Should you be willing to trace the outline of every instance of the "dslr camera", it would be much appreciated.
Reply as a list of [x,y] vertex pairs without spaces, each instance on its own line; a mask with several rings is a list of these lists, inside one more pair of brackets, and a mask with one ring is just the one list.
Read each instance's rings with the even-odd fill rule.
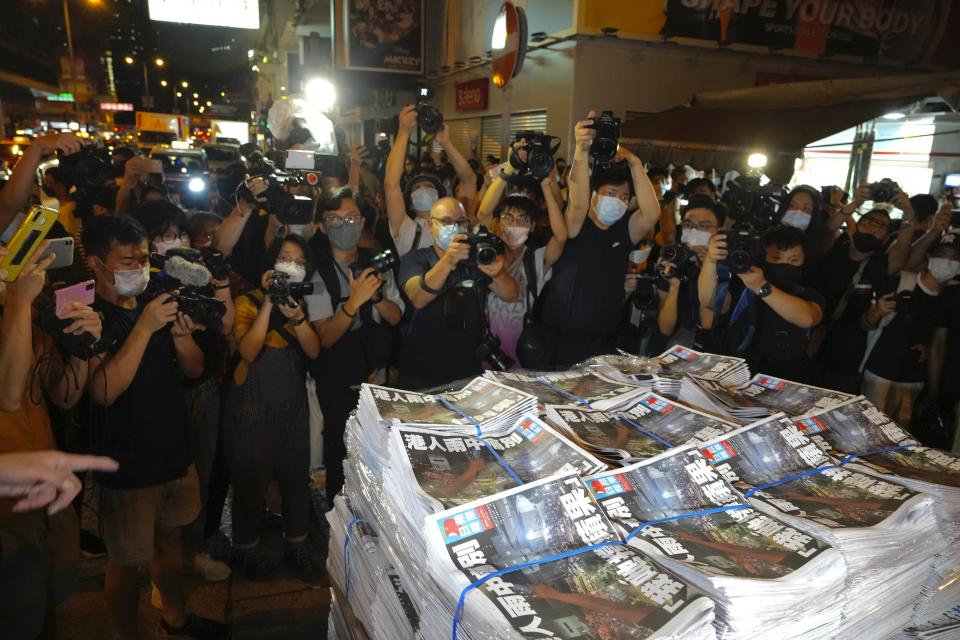
[[[540,131],[520,131],[515,134],[509,158],[510,165],[517,171],[517,175],[530,175],[540,181],[547,177],[554,167],[554,155],[560,145],[560,139]],[[521,150],[527,154],[525,160],[520,157]]]
[[505,245],[499,237],[490,231],[487,227],[480,225],[468,234],[465,242],[470,245],[470,251],[466,263],[473,265],[489,265],[496,261],[497,257],[505,253]]
[[290,298],[294,300],[294,306],[297,306],[297,301],[302,300],[304,296],[314,294],[314,285],[312,282],[302,283],[293,283],[289,281],[289,275],[281,272],[274,272],[269,280],[267,288],[267,293],[271,301],[275,305],[287,305]]
[[172,295],[170,301],[178,303],[180,312],[206,328],[217,330],[222,326],[222,319],[226,312],[225,304],[219,299],[201,294],[193,287],[184,287],[177,293]]
[[[393,270],[398,265],[398,261],[393,251],[389,249],[372,256],[367,259],[362,259],[352,263],[349,267],[353,275],[354,279],[358,279],[363,272],[368,269],[373,269],[375,275],[381,276]],[[375,304],[380,303],[383,299],[382,285],[371,301]]]
[[442,113],[435,107],[426,103],[420,103],[416,108],[418,116],[417,118],[419,127],[425,134],[437,134],[442,128],[444,121]]
[[[152,265],[164,270],[150,280],[145,296],[149,301],[164,293],[172,294],[170,301],[177,302],[182,313],[208,329],[220,329],[227,308],[222,301],[214,297],[205,295],[201,291],[209,282],[212,271],[203,260],[203,252],[196,249],[178,248],[172,249],[166,257],[151,253],[150,260]],[[224,260],[222,264],[217,264],[217,258],[213,257],[214,268],[221,277],[215,279],[226,279],[230,272],[229,267]],[[179,262],[176,269],[169,261],[176,257],[191,264],[189,266]],[[212,254],[218,254],[222,261],[222,254],[215,250],[210,250]]]
[[505,371],[510,369],[514,365],[514,360],[502,350],[501,340],[487,328],[475,350],[475,356],[478,360],[488,362],[491,366],[491,368],[497,371]]
[[875,203],[886,203],[890,202],[899,190],[898,184],[889,178],[885,178],[870,185],[870,199]]
[[596,130],[596,135],[591,146],[590,153],[596,163],[607,166],[613,162],[618,147],[621,134],[621,119],[614,117],[613,111],[602,111],[600,116],[595,118],[591,127]]
[[771,183],[761,187],[757,177],[739,176],[729,187],[721,201],[727,208],[727,212],[735,221],[731,230],[726,232],[728,256],[724,261],[733,274],[747,273],[752,266],[760,264],[765,260],[766,253],[762,240],[762,234],[774,225],[773,221],[777,209],[780,187]]
[[[694,254],[686,245],[679,244],[668,245],[663,247],[660,252],[660,262],[657,267],[659,275],[666,278],[675,275],[683,279],[684,268]],[[675,274],[669,274],[665,272],[663,264],[669,262],[676,266],[676,270]]]

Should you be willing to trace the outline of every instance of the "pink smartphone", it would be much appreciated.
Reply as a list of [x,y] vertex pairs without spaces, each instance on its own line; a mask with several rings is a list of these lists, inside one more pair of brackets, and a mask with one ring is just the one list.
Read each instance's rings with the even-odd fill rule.
[[95,296],[95,282],[93,279],[70,286],[55,291],[56,305],[56,316],[59,318],[68,311],[69,304],[74,302],[89,306],[94,302]]

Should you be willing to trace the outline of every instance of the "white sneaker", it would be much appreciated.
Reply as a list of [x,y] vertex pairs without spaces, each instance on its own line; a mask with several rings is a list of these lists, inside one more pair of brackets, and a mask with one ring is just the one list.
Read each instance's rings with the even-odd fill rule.
[[198,553],[192,560],[189,568],[191,572],[201,576],[207,581],[212,582],[224,581],[231,576],[231,568],[225,563],[212,558],[208,553]]

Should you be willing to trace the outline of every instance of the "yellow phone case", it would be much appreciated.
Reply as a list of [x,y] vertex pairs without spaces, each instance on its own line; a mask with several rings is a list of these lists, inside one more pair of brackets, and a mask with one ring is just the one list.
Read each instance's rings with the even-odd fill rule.
[[35,206],[31,210],[7,246],[9,253],[4,257],[0,259],[0,269],[5,269],[7,273],[6,282],[14,282],[25,265],[44,239],[58,218],[58,211],[40,206]]

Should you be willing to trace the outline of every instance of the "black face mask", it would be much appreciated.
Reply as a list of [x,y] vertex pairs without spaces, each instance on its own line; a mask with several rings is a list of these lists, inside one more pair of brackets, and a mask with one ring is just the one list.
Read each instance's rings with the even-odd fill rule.
[[853,234],[852,241],[854,247],[859,251],[865,253],[872,253],[879,250],[882,246],[882,241],[873,235],[858,231]]
[[767,280],[774,286],[786,292],[791,292],[799,283],[801,278],[802,272],[800,267],[795,265],[780,263],[768,264],[764,265],[764,274]]

